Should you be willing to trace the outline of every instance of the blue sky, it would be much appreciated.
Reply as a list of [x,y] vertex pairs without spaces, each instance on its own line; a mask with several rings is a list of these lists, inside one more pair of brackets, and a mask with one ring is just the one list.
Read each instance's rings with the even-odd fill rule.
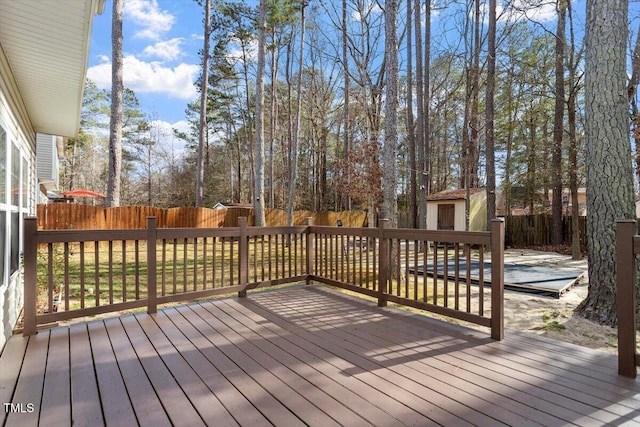
[[[143,111],[169,130],[173,127],[185,129],[184,112],[188,102],[197,97],[197,91],[193,84],[199,72],[199,59],[197,53],[202,46],[202,9],[194,0],[124,0],[124,85],[134,90],[140,101]],[[111,89],[111,22],[112,0],[107,0],[103,14],[95,17],[89,56],[88,78],[92,79],[100,88]],[[530,18],[548,25],[555,20],[554,2],[548,2],[545,6],[528,14]],[[584,0],[574,0],[574,9],[579,16],[584,14]],[[637,17],[637,3],[630,2],[631,9],[636,11],[629,14],[631,18]],[[449,25],[444,18],[440,24],[444,33]],[[514,0],[519,4],[526,4],[526,0]],[[632,30],[636,30],[637,21],[631,24]],[[434,21],[438,20],[439,13],[434,13]]]
[[[202,45],[202,9],[192,0],[124,0],[123,36],[124,40],[124,65],[123,74],[125,86],[134,90],[141,103],[142,109],[153,118],[178,127],[183,127],[184,113],[188,102],[198,97],[193,83],[199,72],[199,59],[197,53]],[[111,21],[112,1],[107,0],[104,13],[95,18],[89,56],[87,76],[101,88],[110,89],[111,81]]]

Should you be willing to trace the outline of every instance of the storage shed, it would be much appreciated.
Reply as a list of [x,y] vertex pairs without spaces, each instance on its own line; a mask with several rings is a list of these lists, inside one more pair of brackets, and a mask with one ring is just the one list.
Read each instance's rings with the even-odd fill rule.
[[[433,194],[427,197],[427,229],[436,230],[446,230],[465,231],[465,202],[467,195],[467,189],[457,189],[455,190],[448,190]],[[470,196],[469,231],[485,231],[487,228],[487,219],[486,190],[483,188],[473,188],[469,190]]]

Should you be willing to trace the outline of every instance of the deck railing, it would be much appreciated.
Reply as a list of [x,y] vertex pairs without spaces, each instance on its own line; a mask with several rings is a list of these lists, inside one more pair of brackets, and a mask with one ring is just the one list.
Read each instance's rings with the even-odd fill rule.
[[635,378],[637,374],[637,366],[640,366],[640,355],[637,351],[636,340],[636,327],[637,323],[636,308],[637,256],[640,252],[640,236],[637,231],[636,220],[622,220],[617,222],[616,238],[617,250],[617,275],[616,306],[618,325],[618,371],[620,375]]
[[490,232],[453,232],[386,228],[386,221],[382,220],[379,228],[353,228],[316,226],[272,227],[247,227],[245,218],[240,219],[240,227],[218,228],[157,228],[155,217],[149,217],[146,230],[82,230],[38,231],[35,217],[25,220],[24,280],[25,286],[24,335],[35,334],[38,325],[79,317],[143,307],[150,313],[155,313],[159,304],[233,293],[243,297],[251,289],[304,281],[324,283],[376,298],[381,307],[391,302],[432,312],[490,327],[492,339],[503,339],[503,293],[504,221],[494,221]]

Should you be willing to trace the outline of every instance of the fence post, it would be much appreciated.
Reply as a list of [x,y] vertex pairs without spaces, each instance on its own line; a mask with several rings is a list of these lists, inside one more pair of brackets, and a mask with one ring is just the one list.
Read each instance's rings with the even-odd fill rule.
[[156,248],[157,233],[156,222],[156,217],[152,216],[148,216],[147,219],[147,306],[147,314],[153,314],[157,313],[157,293]]
[[24,317],[23,336],[33,335],[37,333],[37,326],[36,322],[37,310],[37,276],[36,272],[37,266],[37,219],[34,217],[28,217],[24,219],[24,255],[24,270],[23,274],[24,286]]
[[384,234],[385,229],[388,225],[389,221],[388,219],[380,219],[378,229],[379,254],[378,265],[378,307],[385,307],[387,304],[386,296],[388,283],[388,270],[389,250],[389,246]]
[[313,217],[307,217],[306,242],[306,278],[305,283],[309,286],[312,282],[310,277],[315,274],[314,268],[315,268],[314,260],[315,254],[315,241],[309,229],[313,226]]
[[636,365],[636,312],[635,308],[636,294],[636,266],[633,241],[637,231],[635,220],[621,220],[617,222],[616,237],[617,256],[616,299],[616,306],[618,325],[618,374],[635,379],[637,374]]
[[495,340],[502,340],[504,337],[504,252],[505,224],[503,218],[491,220],[491,338]]
[[238,217],[238,224],[240,229],[239,242],[239,247],[240,257],[239,266],[240,270],[239,275],[241,289],[238,293],[238,297],[242,298],[247,296],[247,292],[246,288],[248,281],[248,258],[249,254],[248,245],[248,239],[246,227],[247,227],[247,216]]

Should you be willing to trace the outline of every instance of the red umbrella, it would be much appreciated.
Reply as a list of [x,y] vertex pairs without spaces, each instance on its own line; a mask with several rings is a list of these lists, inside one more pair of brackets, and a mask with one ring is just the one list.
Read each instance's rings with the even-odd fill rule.
[[79,189],[77,190],[69,191],[61,193],[66,197],[85,197],[102,198],[106,197],[105,195],[86,189]]

